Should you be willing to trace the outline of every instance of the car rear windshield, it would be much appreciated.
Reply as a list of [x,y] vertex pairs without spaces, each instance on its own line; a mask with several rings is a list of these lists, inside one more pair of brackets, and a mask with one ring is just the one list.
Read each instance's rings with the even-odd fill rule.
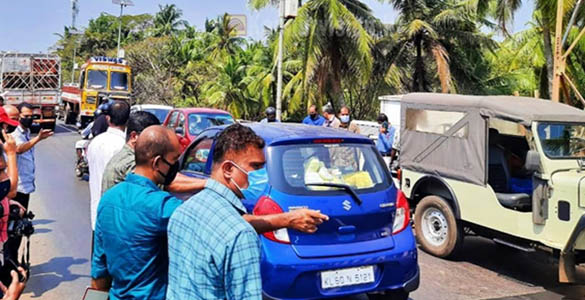
[[150,109],[144,109],[144,111],[154,114],[160,122],[162,124],[166,118],[170,110],[168,109],[157,109],[151,108],[153,109],[148,108]]
[[222,125],[233,124],[234,121],[231,115],[225,114],[201,114],[193,113],[189,115],[189,126],[188,130],[190,135],[197,135],[207,128],[214,126],[218,126]]
[[382,160],[373,145],[367,144],[343,144],[300,144],[271,147],[268,152],[270,160],[268,166],[271,184],[281,191],[289,194],[310,195],[321,192],[332,192],[344,193],[341,189],[323,186],[307,186],[307,184],[339,184],[351,186],[357,193],[364,193],[378,191],[389,188],[392,183]]

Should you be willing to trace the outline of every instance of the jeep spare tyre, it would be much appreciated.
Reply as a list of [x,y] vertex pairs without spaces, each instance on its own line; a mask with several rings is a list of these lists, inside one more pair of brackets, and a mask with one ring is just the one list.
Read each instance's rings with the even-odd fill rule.
[[462,245],[463,241],[463,229],[458,223],[451,207],[444,199],[438,196],[431,195],[423,198],[418,204],[415,211],[415,226],[416,238],[422,250],[432,255],[443,258],[452,257]]

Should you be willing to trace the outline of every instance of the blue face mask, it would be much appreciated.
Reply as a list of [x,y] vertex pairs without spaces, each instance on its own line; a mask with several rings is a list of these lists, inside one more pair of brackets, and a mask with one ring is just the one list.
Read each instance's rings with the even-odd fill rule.
[[350,119],[350,116],[348,115],[341,115],[340,117],[340,121],[345,124],[345,123],[349,123]]
[[265,167],[260,169],[248,172],[246,171],[235,163],[230,161],[235,166],[241,171],[247,175],[248,179],[248,187],[245,189],[240,188],[240,186],[232,179],[232,181],[240,191],[246,200],[255,201],[265,194],[264,193],[268,185],[268,179],[267,172]]

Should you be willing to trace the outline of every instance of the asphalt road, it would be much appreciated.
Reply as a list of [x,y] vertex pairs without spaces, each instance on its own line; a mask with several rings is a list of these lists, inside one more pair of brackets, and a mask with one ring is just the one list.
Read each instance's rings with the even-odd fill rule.
[[[49,300],[80,299],[89,281],[90,264],[89,260],[90,250],[89,193],[87,182],[76,178],[74,174],[74,142],[79,139],[79,135],[69,128],[59,125],[54,136],[38,145],[36,149],[37,183],[37,191],[31,197],[30,208],[36,215],[35,225],[36,232],[31,239],[31,260],[32,264],[31,277],[22,299],[33,299],[37,298]],[[477,238],[467,238],[465,242],[464,255],[454,262],[435,258],[420,251],[419,263],[421,270],[421,287],[411,295],[411,299],[416,300],[428,299],[437,300],[491,299],[550,300],[585,299],[585,286],[557,284],[557,267],[535,255],[527,255],[521,252],[494,245],[492,242]],[[585,283],[585,270],[579,269],[581,277]],[[365,297],[354,297],[359,300]]]

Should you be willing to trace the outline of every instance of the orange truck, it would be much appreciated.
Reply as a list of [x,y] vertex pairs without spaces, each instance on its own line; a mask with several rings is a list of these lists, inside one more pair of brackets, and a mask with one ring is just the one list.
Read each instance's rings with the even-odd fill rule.
[[33,107],[33,114],[34,124],[43,128],[54,130],[56,122],[56,109],[60,101],[61,88],[61,62],[59,57],[51,54],[28,54],[22,53],[0,52],[0,96],[4,97],[6,104],[18,105],[23,102],[30,103]]
[[115,100],[123,100],[129,102],[132,90],[132,74],[131,69],[125,60],[120,58],[100,57],[91,57],[81,68],[81,69],[78,83],[64,85],[61,97],[64,106],[65,124],[79,124],[80,128],[85,128],[85,126],[93,120],[95,111],[100,104],[110,99]]

